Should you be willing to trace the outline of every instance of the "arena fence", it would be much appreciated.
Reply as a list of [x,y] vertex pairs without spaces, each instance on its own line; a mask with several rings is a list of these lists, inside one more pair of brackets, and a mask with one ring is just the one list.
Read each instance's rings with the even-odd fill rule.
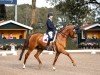
[[[98,49],[84,49],[80,50],[66,50],[67,52],[72,53],[86,53],[97,54],[95,53],[100,52],[100,50]],[[54,54],[56,52],[44,50],[43,53]]]
[[[84,49],[82,50],[66,50],[67,52],[72,53],[89,53],[93,54],[100,53],[100,50],[98,49],[93,50],[95,49]],[[10,51],[0,51],[0,55],[4,56],[11,55],[17,55],[17,50],[16,52],[13,46],[12,46]],[[42,54],[55,54],[55,52],[54,51],[50,51],[44,50]]]
[[12,43],[12,45],[9,46],[11,46],[11,50],[10,51],[6,51],[4,50],[0,51],[0,55],[4,56],[11,55],[17,55],[17,52],[15,51],[15,47]]

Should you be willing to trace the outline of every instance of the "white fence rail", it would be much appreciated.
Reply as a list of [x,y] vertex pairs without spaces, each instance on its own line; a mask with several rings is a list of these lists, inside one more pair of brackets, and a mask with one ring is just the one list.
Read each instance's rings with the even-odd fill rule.
[[[66,50],[67,52],[72,53],[88,53],[95,54],[99,52],[100,52],[100,49],[84,49],[82,50]],[[17,51],[16,51],[13,49],[9,50],[11,51],[0,51],[0,55],[4,56],[11,55],[17,55]],[[43,53],[43,54],[47,53],[45,54],[54,54],[56,52],[44,50]]]
[[17,52],[15,51],[0,51],[0,55],[4,56],[11,55],[17,55]]
[[5,56],[9,55],[7,54],[12,55],[17,55],[17,52],[15,51],[15,47],[12,43],[11,48],[11,50],[10,51],[6,51],[4,50],[0,51],[0,55]]
[[[86,53],[97,54],[95,53],[100,52],[100,49],[84,49],[82,50],[66,50],[67,52],[72,53]],[[53,54],[55,52],[51,51],[44,50],[43,53]]]

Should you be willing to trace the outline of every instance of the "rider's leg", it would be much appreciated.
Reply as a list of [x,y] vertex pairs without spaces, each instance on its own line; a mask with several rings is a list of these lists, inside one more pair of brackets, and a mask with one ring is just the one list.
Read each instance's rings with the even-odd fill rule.
[[50,40],[48,40],[47,45],[48,47],[50,44]]
[[50,40],[49,38],[46,46],[47,51],[49,49],[50,41]]
[[46,49],[49,50],[49,46],[51,41],[53,41],[55,34],[55,32],[53,30],[52,33],[53,31],[52,35],[48,34],[48,40],[47,44]]
[[46,50],[49,50],[49,47],[51,40],[50,36],[47,32],[48,38],[47,45],[46,46]]

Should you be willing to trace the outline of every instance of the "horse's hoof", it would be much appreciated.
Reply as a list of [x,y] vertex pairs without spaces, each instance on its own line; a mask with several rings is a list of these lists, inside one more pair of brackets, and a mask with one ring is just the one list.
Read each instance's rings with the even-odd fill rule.
[[73,62],[73,66],[76,66],[75,62],[74,64]]
[[72,62],[73,66],[76,66],[76,63],[74,62]]
[[57,68],[53,67],[53,71],[57,70],[55,69]]
[[23,65],[23,69],[25,69],[26,68],[24,64]]
[[23,67],[24,70],[26,67]]

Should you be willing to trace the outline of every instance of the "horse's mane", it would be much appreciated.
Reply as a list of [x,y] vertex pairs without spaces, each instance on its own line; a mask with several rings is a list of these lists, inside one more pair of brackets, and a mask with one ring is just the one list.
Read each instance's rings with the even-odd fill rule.
[[65,27],[68,28],[72,28],[74,26],[72,24],[69,24],[65,25],[61,28],[60,29],[58,32],[59,32],[63,31]]

